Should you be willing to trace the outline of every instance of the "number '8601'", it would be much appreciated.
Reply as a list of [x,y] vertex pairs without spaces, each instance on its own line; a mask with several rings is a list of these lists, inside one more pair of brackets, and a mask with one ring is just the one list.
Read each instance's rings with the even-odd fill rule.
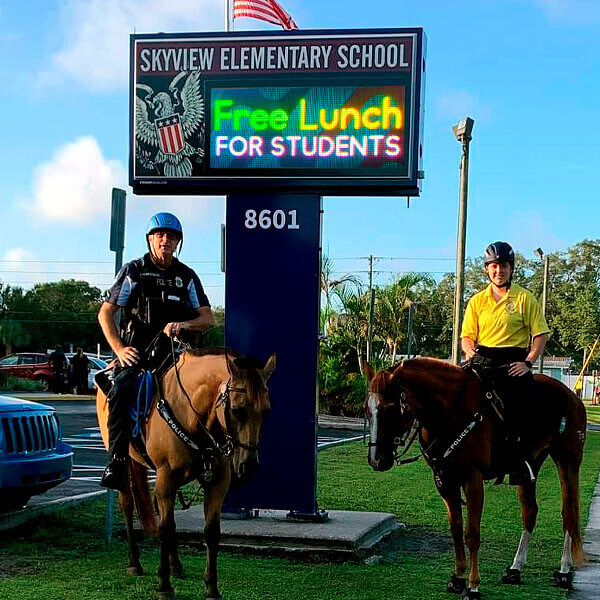
[[248,209],[245,214],[245,227],[248,229],[254,229],[258,227],[262,229],[299,229],[300,227],[297,221],[297,210],[292,210],[286,211],[279,209],[273,211],[266,209],[259,211],[252,209]]

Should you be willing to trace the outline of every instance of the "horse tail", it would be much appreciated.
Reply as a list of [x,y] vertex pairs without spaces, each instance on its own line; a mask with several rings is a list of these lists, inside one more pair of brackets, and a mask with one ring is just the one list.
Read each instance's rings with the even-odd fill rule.
[[148,535],[155,538],[158,534],[158,528],[148,483],[148,469],[134,460],[129,460],[129,465],[131,486],[131,490],[142,529]]
[[583,547],[581,529],[581,512],[579,495],[579,473],[574,469],[567,469],[565,486],[566,488],[563,498],[563,525],[565,532],[570,534],[571,540],[571,553],[574,566],[578,567],[582,566],[586,559]]

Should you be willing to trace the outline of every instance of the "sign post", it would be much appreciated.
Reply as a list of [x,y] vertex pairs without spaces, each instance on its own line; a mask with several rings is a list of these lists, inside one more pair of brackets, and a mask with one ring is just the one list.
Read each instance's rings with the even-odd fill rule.
[[[115,267],[114,271],[116,276],[122,267],[125,235],[126,195],[126,191],[118,188],[112,188],[111,215],[110,238],[109,246],[110,250],[115,252]],[[106,500],[105,529],[105,541],[107,546],[111,545],[114,515],[115,492],[111,489],[107,489]],[[117,314],[114,319],[117,320]]]
[[408,29],[337,30],[135,35],[131,36],[130,184],[137,195],[227,195],[226,231],[224,240],[226,344],[245,354],[264,361],[272,351],[278,353],[278,365],[269,386],[273,410],[261,444],[259,473],[246,487],[230,492],[224,510],[271,508],[289,510],[291,515],[319,519],[316,503],[316,447],[321,228],[321,199],[322,195],[419,196],[421,187],[425,38],[422,28]]

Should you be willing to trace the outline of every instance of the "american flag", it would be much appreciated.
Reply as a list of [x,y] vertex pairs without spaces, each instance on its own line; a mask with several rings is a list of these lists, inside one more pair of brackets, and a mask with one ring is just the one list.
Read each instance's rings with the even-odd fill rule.
[[276,25],[280,25],[284,30],[291,30],[298,29],[298,26],[291,16],[288,14],[276,0],[234,0],[233,8],[234,18],[249,17],[268,22]]

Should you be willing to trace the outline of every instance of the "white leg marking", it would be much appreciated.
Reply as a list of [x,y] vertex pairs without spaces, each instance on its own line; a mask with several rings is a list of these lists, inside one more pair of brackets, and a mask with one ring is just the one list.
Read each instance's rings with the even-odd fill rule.
[[510,568],[515,569],[520,571],[522,567],[526,562],[528,550],[528,545],[532,534],[528,531],[525,528],[522,532],[517,552],[515,556],[512,564]]
[[571,567],[573,563],[572,561],[571,544],[571,537],[569,533],[565,533],[564,541],[562,558],[561,560],[560,573],[569,573]]
[[[378,417],[377,408],[377,400],[374,396],[370,396],[368,402],[371,415],[370,426],[370,440],[371,444],[376,444],[377,440]],[[371,445],[369,449],[369,459],[373,465],[376,461],[376,445]]]

